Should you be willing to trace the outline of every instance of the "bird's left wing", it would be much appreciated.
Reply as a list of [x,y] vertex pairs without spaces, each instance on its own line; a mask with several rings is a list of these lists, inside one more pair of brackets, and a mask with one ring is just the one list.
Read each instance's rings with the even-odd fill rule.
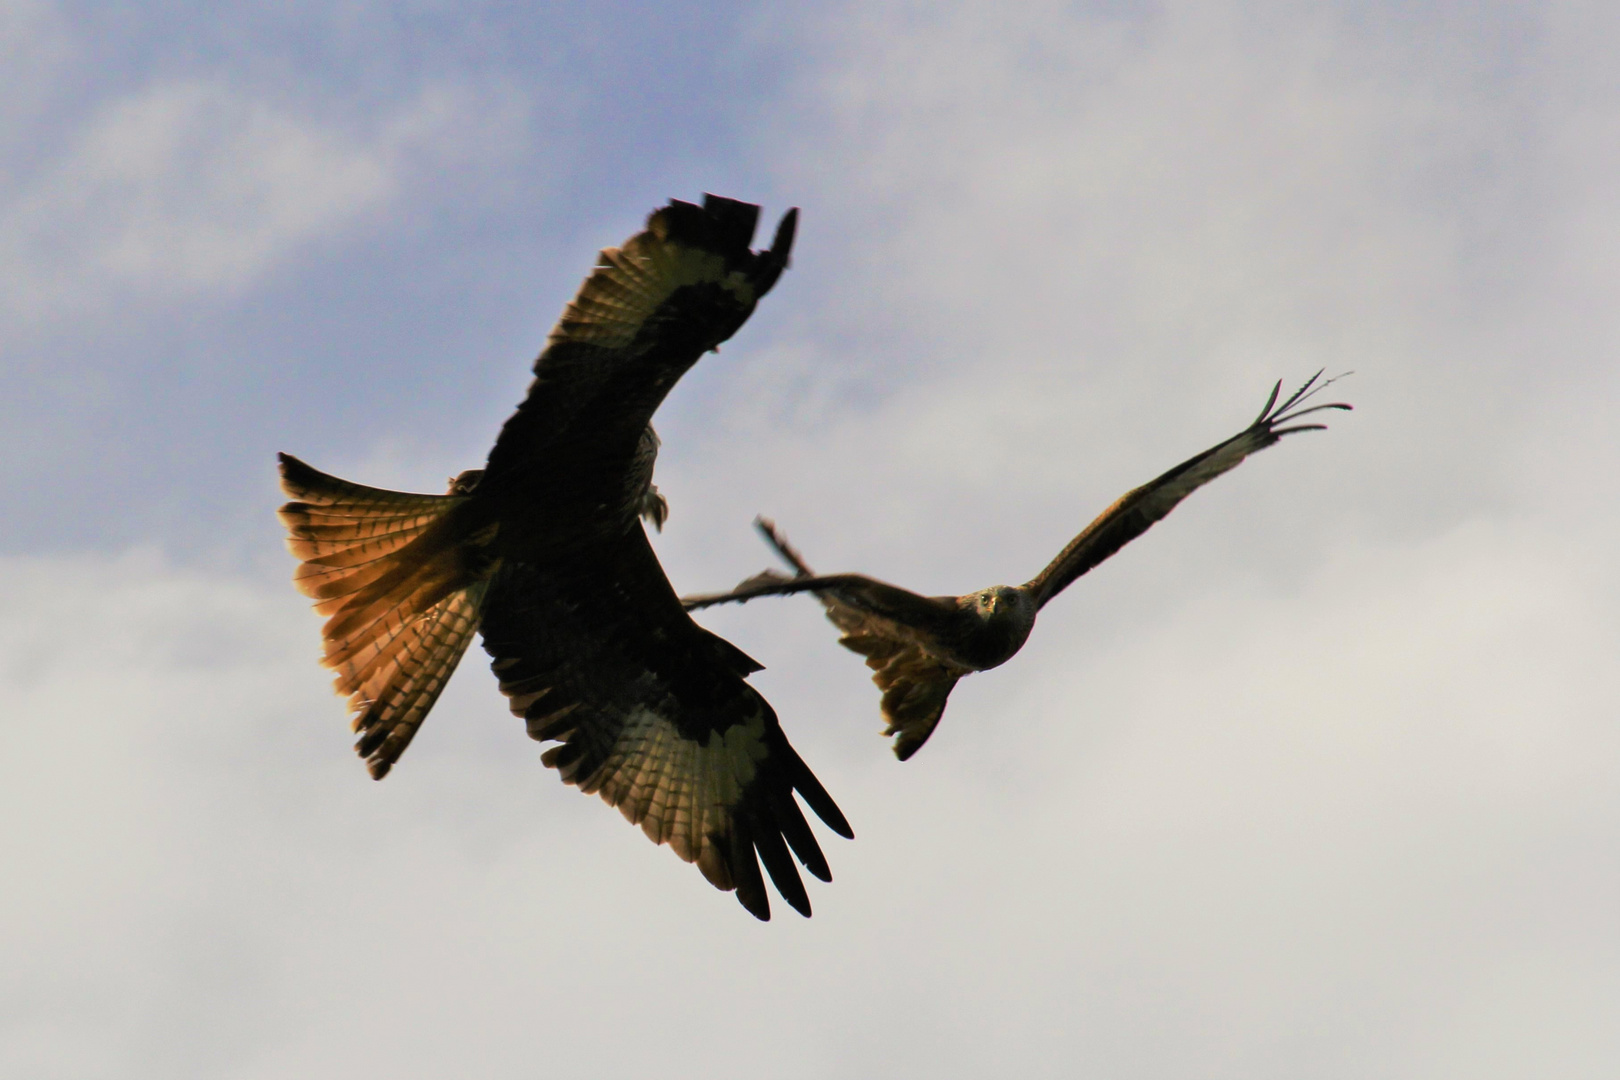
[[872,578],[851,574],[817,576],[771,520],[761,517],[754,524],[769,545],[795,570],[792,576],[769,569],[746,580],[729,592],[685,597],[681,603],[689,610],[766,596],[815,591],[832,623],[841,631],[840,644],[864,657],[882,694],[881,713],[887,725],[882,734],[895,737],[894,750],[900,761],[908,760],[928,739],[940,720],[952,688],[971,669],[954,664],[926,648],[923,642],[949,627],[956,603],[949,597],[926,597]]
[[841,812],[788,742],[769,703],[744,679],[760,665],[686,616],[639,525],[621,539],[597,546],[589,557],[548,564],[508,562],[489,585],[481,629],[503,691],[536,740],[557,742],[541,760],[583,791],[598,793],[656,843],[666,843],[721,890],[735,889],[742,905],[761,920],[769,918],[769,903],[758,863],[762,862],[778,891],[797,911],[809,916],[810,902],[789,851],[817,878],[831,880],[825,857],[793,796],[795,791],[834,832],[853,835]]
[[504,425],[489,456],[486,483],[503,484],[513,474],[551,459],[558,444],[610,444],[623,437],[636,440],[671,387],[706,351],[718,347],[740,328],[786,267],[796,231],[797,209],[787,211],[779,223],[769,250],[750,251],[760,208],[753,204],[706,194],[702,206],[674,199],[650,215],[644,228],[619,246],[602,249],[595,267],[564,310],[534,365],[534,378],[525,399]]
[[1243,462],[1251,454],[1272,445],[1288,434],[1325,428],[1319,423],[1298,424],[1293,422],[1310,413],[1328,409],[1349,410],[1349,404],[1332,403],[1300,408],[1307,399],[1334,380],[1319,382],[1320,371],[1279,406],[1280,382],[1273,390],[1258,418],[1240,433],[1182,463],[1153,480],[1125,494],[1076,536],[1044,570],[1025,585],[1038,607],[1169,514],[1172,509],[1195,490]]

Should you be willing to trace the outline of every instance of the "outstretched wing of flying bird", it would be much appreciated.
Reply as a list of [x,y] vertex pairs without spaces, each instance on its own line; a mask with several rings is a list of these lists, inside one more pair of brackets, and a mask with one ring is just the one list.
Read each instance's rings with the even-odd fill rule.
[[1306,401],[1343,375],[1320,381],[1320,371],[1279,405],[1281,382],[1276,383],[1257,419],[1240,433],[1178,465],[1153,480],[1126,493],[1076,536],[1051,563],[1025,585],[1035,600],[1037,608],[1169,514],[1187,495],[1243,462],[1249,455],[1273,445],[1288,434],[1325,429],[1325,423],[1297,423],[1304,416],[1326,410],[1351,410],[1351,405],[1335,402],[1300,408]]
[[951,691],[963,675],[1003,664],[1023,646],[1039,608],[1068,585],[1146,531],[1195,490],[1288,434],[1324,428],[1321,423],[1300,423],[1301,418],[1322,410],[1349,410],[1344,402],[1309,406],[1305,403],[1334,379],[1320,381],[1320,371],[1279,406],[1280,382],[1274,387],[1258,418],[1241,432],[1124,495],[1083,530],[1042,572],[1021,587],[998,586],[957,597],[925,597],[859,574],[817,576],[768,519],[756,519],[756,527],[795,573],[766,570],[729,592],[688,597],[682,602],[690,610],[769,595],[815,592],[842,633],[841,644],[864,656],[882,693],[881,711],[898,757],[906,761],[926,741],[939,722]]
[[656,560],[638,517],[662,521],[664,505],[651,482],[658,442],[648,423],[683,372],[737,331],[788,263],[797,212],[785,214],[770,250],[750,251],[758,207],[708,195],[702,207],[673,200],[620,248],[606,248],[550,336],[526,398],[503,427],[483,471],[462,474],[444,496],[411,495],[352,485],[282,455],[283,485],[293,500],[281,510],[293,552],[303,561],[295,579],[326,616],[324,662],[336,670],[338,691],[349,695],[361,753],[376,778],[387,774],[421,724],[477,628],[512,708],[537,740],[556,743],[541,756],[566,782],[602,796],[657,843],[665,843],[762,920],[770,916],[760,861],[787,902],[807,916],[811,908],[792,856],[823,881],[830,872],[794,793],[837,833],[852,835],[844,816],[788,743],[770,706],[744,679],[760,665],[690,621]]
[[561,567],[517,563],[500,571],[492,585],[483,620],[484,642],[514,713],[525,718],[533,739],[560,742],[542,757],[565,781],[600,795],[657,843],[667,843],[721,889],[735,888],[742,904],[763,920],[770,911],[754,852],[783,897],[804,915],[811,911],[788,848],[814,876],[830,881],[828,865],[794,799],[794,791],[837,833],[852,835],[843,815],[787,741],[770,706],[744,679],[760,667],[734,646],[699,627],[684,612],[640,529],[592,561]]
[[676,381],[706,352],[716,348],[740,328],[786,267],[796,231],[797,209],[789,210],[778,225],[771,248],[756,253],[749,249],[760,209],[754,205],[707,195],[703,208],[677,200],[650,215],[646,228],[617,248],[607,248],[559,319],[534,365],[535,377],[524,400],[504,425],[492,449],[481,485],[557,483],[569,479],[568,468],[585,466],[588,482],[609,487],[619,478],[601,476],[601,465],[621,464]]

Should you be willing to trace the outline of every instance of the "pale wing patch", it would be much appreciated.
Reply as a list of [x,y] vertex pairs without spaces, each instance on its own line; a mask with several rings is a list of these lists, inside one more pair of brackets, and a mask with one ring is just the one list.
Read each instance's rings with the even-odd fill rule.
[[552,344],[567,342],[590,344],[607,348],[621,348],[630,344],[650,316],[680,287],[707,282],[727,282],[726,261],[722,255],[664,240],[644,232],[628,240],[623,248],[606,248],[600,252],[598,264],[564,312],[549,339]]
[[[706,857],[705,849],[730,837],[732,815],[768,753],[764,711],[724,732],[713,731],[704,744],[686,738],[670,720],[643,706],[624,715],[617,737],[602,764],[589,775],[570,779],[586,793],[597,792],[656,843],[667,843],[683,860],[697,862],[715,884],[730,888],[729,876],[718,882],[709,867],[725,867],[727,852],[720,850]],[[554,747],[543,756],[552,765],[563,748]],[[578,732],[557,732],[566,738]]]
[[1270,445],[1277,440],[1269,432],[1248,430],[1218,446],[1204,458],[1172,480],[1148,492],[1144,500],[1144,510],[1155,522],[1167,515],[1173,507],[1195,490],[1239,465],[1251,454]]

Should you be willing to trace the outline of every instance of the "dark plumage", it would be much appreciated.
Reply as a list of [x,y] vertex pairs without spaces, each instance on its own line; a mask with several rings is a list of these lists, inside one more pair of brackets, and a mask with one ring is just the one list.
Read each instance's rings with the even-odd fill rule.
[[720,603],[808,591],[817,593],[846,647],[865,656],[882,694],[881,711],[898,757],[905,761],[923,745],[939,722],[951,690],[962,676],[1004,664],[1025,644],[1040,608],[1078,578],[1162,519],[1187,495],[1289,433],[1322,429],[1326,425],[1293,423],[1308,414],[1327,409],[1351,409],[1342,403],[1300,407],[1332,380],[1318,383],[1320,372],[1279,406],[1280,382],[1273,390],[1258,418],[1240,433],[1125,494],[1073,539],[1043,571],[1021,586],[999,585],[957,597],[928,597],[858,574],[816,576],[770,521],[760,518],[755,524],[794,571],[793,577],[769,569],[725,593],[684,598],[688,611]]
[[367,488],[329,476],[282,454],[283,487],[292,500],[279,511],[300,566],[294,580],[326,617],[324,663],[337,672],[336,689],[349,696],[360,753],[380,780],[404,752],[477,630],[513,709],[536,740],[557,742],[541,759],[584,792],[597,792],[658,843],[666,843],[762,920],[770,913],[756,852],[783,898],[806,916],[811,906],[789,850],[814,875],[830,881],[829,869],[793,793],[842,836],[852,835],[843,815],[788,743],[770,706],[744,679],[761,666],[690,619],[664,575],[639,519],[662,524],[668,508],[650,481],[659,444],[649,419],[683,373],[738,330],[787,265],[797,211],[785,214],[768,251],[750,251],[759,207],[708,195],[701,206],[673,200],[620,248],[607,248],[550,335],[526,398],[503,427],[484,468],[459,474],[445,495],[416,495]]

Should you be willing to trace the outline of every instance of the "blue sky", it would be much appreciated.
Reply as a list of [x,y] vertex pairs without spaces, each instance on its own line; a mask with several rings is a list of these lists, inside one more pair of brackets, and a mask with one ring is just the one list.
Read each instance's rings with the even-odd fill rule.
[[[0,1],[0,566],[12,583],[0,607],[0,861],[0,1073],[49,1077],[532,1076],[536,1069],[681,1076],[1610,1077],[1620,1063],[1619,790],[1614,704],[1620,312],[1620,82],[1611,59],[1620,20],[1602,4],[498,5],[59,5]],[[756,679],[859,837],[823,839],[836,881],[811,892],[816,918],[758,925],[687,867],[543,769],[475,650],[394,775],[368,781],[316,658],[318,620],[289,585],[272,466],[278,449],[360,482],[428,492],[483,458],[549,328],[601,246],[622,241],[662,201],[707,190],[803,212],[793,267],[743,331],[684,379],[657,418],[671,521],[656,546],[678,589],[721,588],[768,561],[747,521],[773,515],[819,569],[865,571],[929,593],[1026,579],[1117,495],[1246,424],[1275,380],[1355,369],[1338,389],[1358,410],[1244,464],[1053,604],[1016,661],[963,683],[929,747],[901,766],[878,737],[877,692],[808,601],[717,612],[705,622],[768,665]]]

